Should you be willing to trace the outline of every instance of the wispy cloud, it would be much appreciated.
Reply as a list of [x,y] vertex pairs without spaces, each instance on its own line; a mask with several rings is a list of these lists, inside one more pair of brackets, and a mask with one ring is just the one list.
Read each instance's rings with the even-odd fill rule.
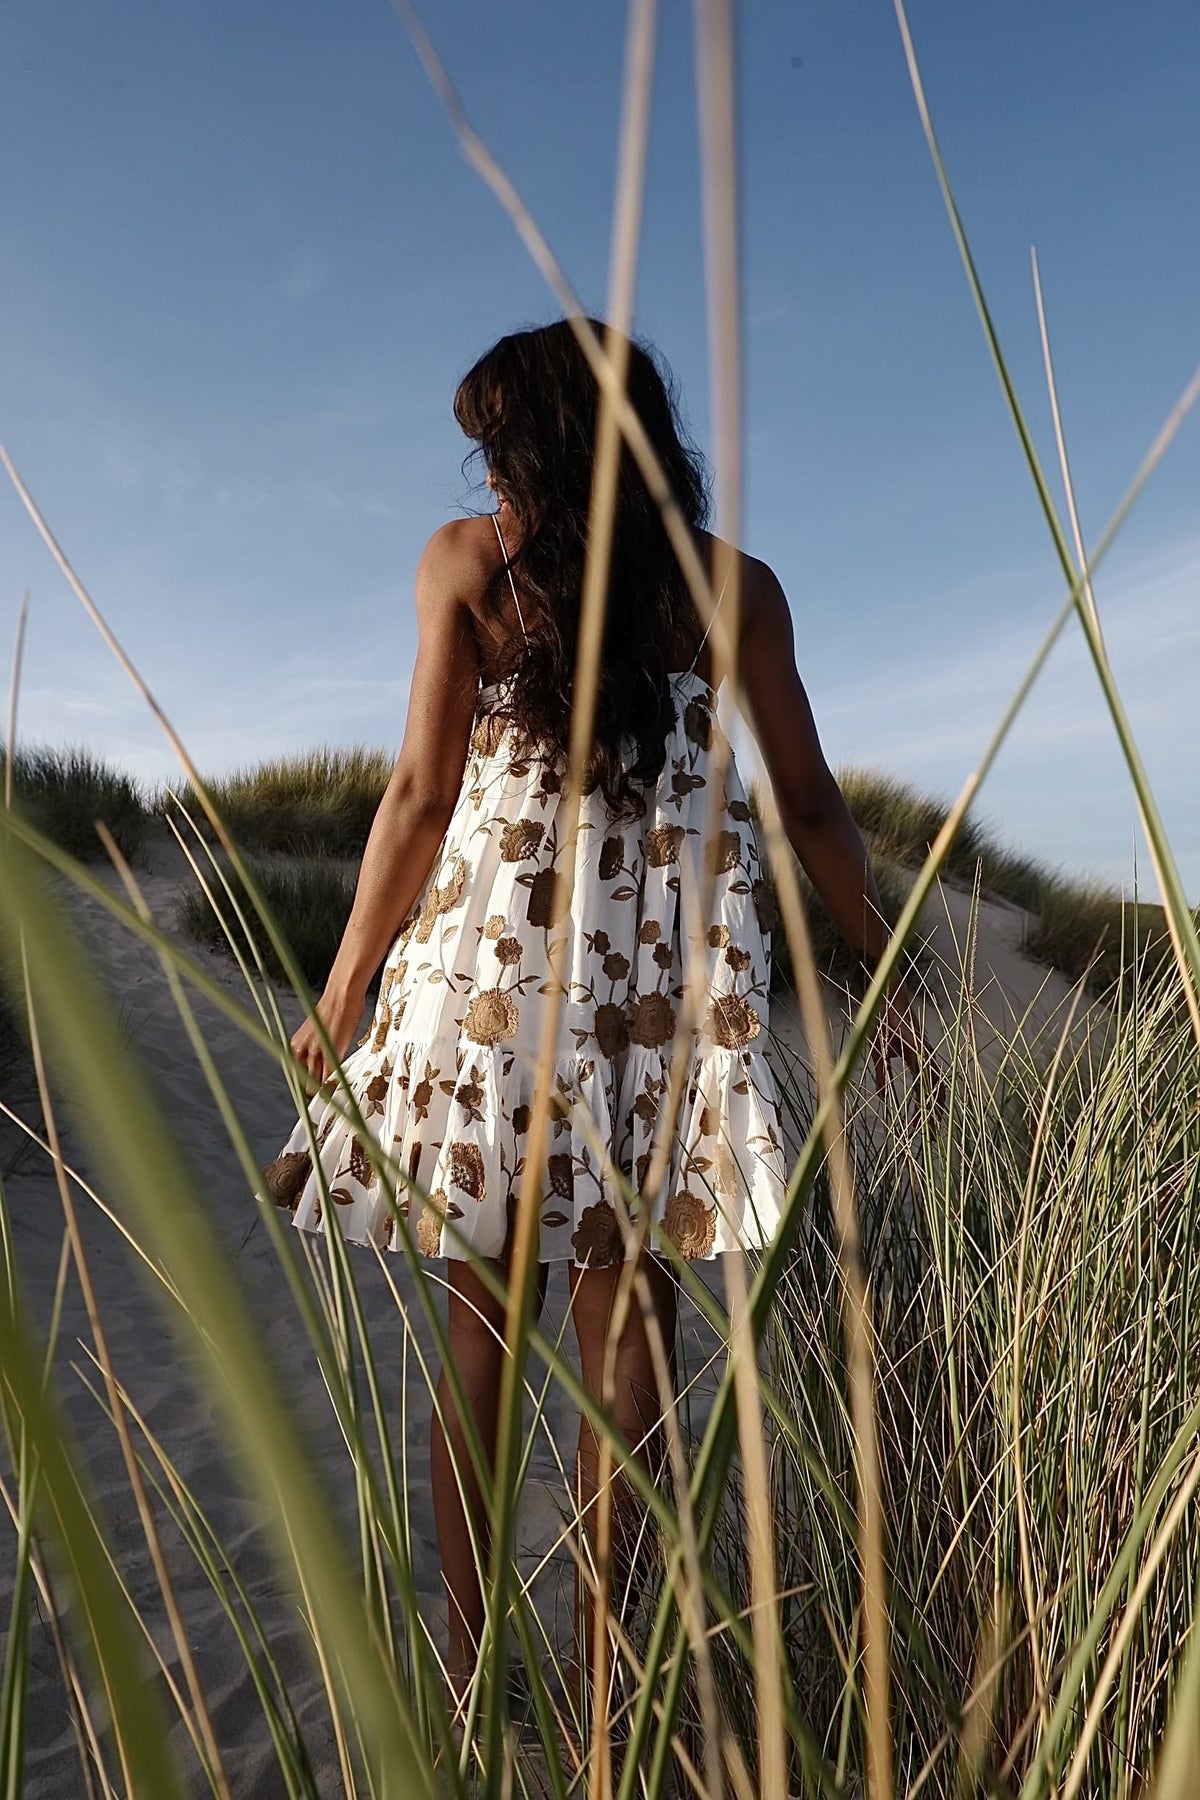
[[[1025,606],[1016,618],[993,611],[974,632],[865,667],[814,682],[812,697],[827,754],[832,762],[880,767],[949,796],[957,793],[987,744],[1062,597],[1049,589],[1040,616]],[[1020,848],[1119,882],[1131,875],[1137,834],[1135,800],[1113,725],[1080,626],[1071,620],[1019,716],[981,795],[979,810]],[[1113,673],[1190,894],[1200,894],[1200,817],[1195,770],[1200,760],[1200,712],[1195,697],[1200,658],[1200,539],[1172,546],[1098,586],[1097,601]]]

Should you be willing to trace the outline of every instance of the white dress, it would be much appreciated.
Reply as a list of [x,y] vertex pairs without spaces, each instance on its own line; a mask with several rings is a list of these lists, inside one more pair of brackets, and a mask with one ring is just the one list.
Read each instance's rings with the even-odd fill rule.
[[[728,748],[719,805],[710,817],[714,748],[723,741],[713,688],[693,669],[671,677],[677,707],[662,774],[647,790],[644,817],[614,821],[599,790],[583,799],[570,910],[554,918],[556,865],[563,851],[562,762],[532,748],[496,713],[497,686],[482,688],[459,799],[430,875],[386,958],[373,1023],[342,1065],[369,1130],[421,1191],[398,1184],[397,1199],[425,1255],[503,1257],[521,1184],[553,940],[566,940],[548,1162],[540,1200],[540,1258],[602,1265],[619,1260],[628,1241],[626,1204],[612,1168],[638,1193],[645,1184],[686,982],[698,997],[668,1175],[655,1200],[654,1221],[689,1259],[768,1242],[778,1221],[786,1180],[776,1088],[766,1057],[772,904],[741,779]],[[320,1093],[307,1106],[332,1203],[347,1241],[399,1249],[393,1207],[362,1144]],[[305,1231],[325,1229],[321,1189],[303,1116],[264,1177],[265,1192]],[[701,910],[705,858],[712,871],[710,902]]]

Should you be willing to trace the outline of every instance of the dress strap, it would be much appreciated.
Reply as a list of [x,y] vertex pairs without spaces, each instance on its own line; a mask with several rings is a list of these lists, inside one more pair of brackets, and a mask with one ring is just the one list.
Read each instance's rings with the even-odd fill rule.
[[525,627],[523,615],[513,574],[499,520],[499,513],[495,512],[491,514],[504,559],[504,563],[522,632],[526,642],[528,643],[528,633]]
[[726,571],[726,575],[714,606],[713,612],[705,629],[688,672],[693,673],[703,652],[727,587],[732,563]]

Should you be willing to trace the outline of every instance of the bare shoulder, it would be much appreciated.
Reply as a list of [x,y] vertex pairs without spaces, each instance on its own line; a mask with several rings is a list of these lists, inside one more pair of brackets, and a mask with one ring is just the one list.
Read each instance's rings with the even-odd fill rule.
[[451,519],[433,532],[422,551],[417,570],[418,596],[423,587],[436,589],[470,605],[490,584],[501,561],[500,548],[490,516]]
[[710,572],[718,587],[725,578],[724,571],[730,567],[729,558],[736,558],[741,618],[741,635],[745,637],[772,625],[776,626],[785,618],[790,622],[790,611],[781,583],[769,564],[712,533],[707,533]]

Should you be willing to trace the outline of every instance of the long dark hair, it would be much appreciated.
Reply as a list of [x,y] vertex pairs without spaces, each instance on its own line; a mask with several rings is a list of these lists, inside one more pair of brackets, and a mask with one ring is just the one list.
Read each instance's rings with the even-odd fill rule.
[[[518,528],[508,534],[510,554],[522,596],[529,642],[511,641],[504,675],[512,677],[501,709],[531,741],[565,753],[568,744],[598,407],[598,385],[568,321],[505,335],[475,363],[457,388],[454,415],[481,455]],[[613,812],[641,810],[640,787],[657,779],[665,763],[665,742],[675,718],[669,683],[669,656],[688,639],[695,608],[653,501],[627,447],[622,444],[592,756],[585,786],[599,787]],[[648,344],[630,341],[627,389],[688,523],[697,532],[707,524],[709,505],[704,464],[680,421],[674,378]],[[603,323],[588,321],[603,342]]]

